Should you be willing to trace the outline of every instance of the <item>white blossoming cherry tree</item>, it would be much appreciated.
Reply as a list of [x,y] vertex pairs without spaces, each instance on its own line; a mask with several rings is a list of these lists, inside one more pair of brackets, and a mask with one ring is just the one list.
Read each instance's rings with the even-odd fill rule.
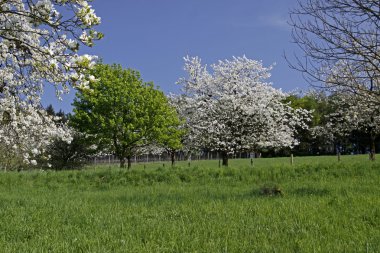
[[272,67],[263,67],[262,62],[242,57],[235,57],[231,60],[220,61],[216,64],[211,65],[212,72],[209,72],[207,66],[201,64],[201,60],[197,57],[186,57],[184,70],[188,73],[188,77],[182,78],[177,82],[183,86],[183,93],[179,98],[183,113],[187,118],[187,125],[191,134],[191,142],[199,148],[207,148],[221,153],[223,166],[228,166],[228,155],[236,152],[249,151],[257,151],[262,148],[277,148],[292,147],[298,143],[296,136],[297,128],[307,128],[306,122],[311,119],[308,110],[290,108],[289,104],[283,102],[287,95],[280,90],[274,88],[265,80],[270,77],[270,71]]
[[338,143],[340,139],[344,139],[355,131],[359,131],[368,135],[368,141],[370,153],[370,160],[375,160],[375,142],[380,134],[380,121],[379,92],[380,78],[377,72],[371,70],[371,65],[362,63],[356,64],[346,60],[339,60],[333,67],[330,74],[326,79],[326,85],[330,90],[330,103],[335,109],[335,111],[326,115],[327,121],[325,125],[314,129],[316,137],[323,135],[330,136],[330,141]]
[[7,150],[13,154],[21,152],[26,163],[35,163],[33,155],[41,155],[45,141],[57,135],[67,139],[65,132],[57,130],[57,126],[52,118],[47,116],[41,109],[40,100],[44,90],[44,85],[50,84],[55,86],[58,97],[69,90],[70,85],[80,88],[86,88],[93,77],[85,74],[85,70],[93,65],[94,57],[87,55],[78,55],[80,45],[89,46],[93,45],[94,40],[100,39],[103,35],[92,28],[99,24],[100,20],[86,0],[13,0],[11,1],[0,1],[0,140],[2,150]]
[[326,114],[327,121],[326,125],[320,127],[320,134],[331,136],[331,139],[336,141],[349,136],[356,131],[362,132],[368,136],[369,151],[369,158],[374,162],[376,153],[375,146],[376,148],[375,141],[380,135],[380,108],[376,102],[375,104],[370,96],[359,96],[347,91],[334,92],[331,102],[336,109],[336,111],[327,115]]

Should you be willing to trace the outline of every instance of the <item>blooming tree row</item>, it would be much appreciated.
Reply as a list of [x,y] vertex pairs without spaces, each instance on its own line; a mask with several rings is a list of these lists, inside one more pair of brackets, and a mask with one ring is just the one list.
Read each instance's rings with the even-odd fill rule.
[[298,57],[291,65],[302,72],[308,81],[319,82],[333,94],[336,111],[326,117],[329,122],[314,129],[319,136],[328,135],[336,141],[354,130],[365,133],[370,136],[371,148],[371,159],[374,159],[376,138],[378,125],[377,119],[380,102],[380,35],[379,30],[380,26],[379,1],[369,0],[307,0],[298,2],[298,7],[290,12],[290,23],[293,28],[292,33],[294,41],[300,48],[302,52],[302,57]]
[[369,143],[370,159],[375,160],[375,142],[380,134],[380,109],[376,104],[372,104],[373,102],[370,97],[360,96],[354,95],[349,92],[338,92],[330,95],[330,104],[334,107],[334,111],[325,115],[326,123],[315,127],[312,130],[316,137],[324,136],[331,144],[338,144],[349,137],[354,132],[359,132],[366,135]]
[[[292,105],[288,94],[274,88],[266,81],[270,76],[271,67],[264,67],[261,62],[250,59],[244,56],[218,62],[209,68],[197,57],[186,57],[184,68],[188,75],[177,82],[183,86],[182,94],[170,96],[170,101],[184,120],[182,125],[162,92],[156,90],[152,84],[142,83],[138,73],[130,70],[123,71],[120,66],[97,65],[94,71],[88,71],[95,67],[95,56],[77,54],[80,46],[91,46],[104,36],[93,28],[101,22],[87,0],[13,0],[0,2],[0,153],[2,162],[5,158],[20,157],[25,164],[36,165],[37,157],[49,159],[45,154],[46,148],[52,140],[60,139],[66,142],[72,141],[71,130],[41,109],[40,101],[46,85],[53,85],[59,98],[72,86],[78,89],[76,120],[89,124],[87,131],[101,142],[107,139],[108,150],[117,153],[124,167],[125,157],[130,165],[131,156],[139,152],[161,152],[165,149],[171,153],[173,163],[175,153],[184,143],[185,149],[207,149],[220,152],[223,158],[223,164],[228,166],[228,154],[244,151],[251,152],[266,148],[292,148],[299,143],[300,131],[304,132],[310,125],[310,111]],[[333,141],[356,130],[368,134],[371,144],[371,156],[374,160],[376,139],[379,135],[379,88],[380,83],[378,30],[379,26],[378,3],[371,0],[358,1],[348,0],[308,0],[291,13],[294,38],[306,55],[306,64],[298,60],[295,67],[308,74],[311,80],[321,81],[332,93],[334,111],[326,114],[324,124],[312,128],[313,133],[326,136]],[[0,163],[0,167],[9,168],[12,158],[8,162]],[[313,38],[319,38],[324,43],[315,43]],[[100,116],[93,113],[97,110],[105,114]]]

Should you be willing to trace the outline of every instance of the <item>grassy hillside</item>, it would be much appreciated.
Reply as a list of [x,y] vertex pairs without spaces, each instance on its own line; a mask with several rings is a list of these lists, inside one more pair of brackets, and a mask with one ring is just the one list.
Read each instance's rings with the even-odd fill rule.
[[369,162],[367,156],[344,156],[339,164],[334,157],[304,157],[295,159],[295,165],[291,166],[288,158],[256,159],[251,169],[249,160],[231,160],[231,168],[218,168],[217,161],[192,162],[190,167],[185,163],[179,163],[177,168],[163,167],[162,163],[150,164],[135,166],[132,171],[121,170],[117,168],[99,167],[78,171],[48,172],[44,171],[0,173],[0,248],[2,252],[380,252],[380,162]]

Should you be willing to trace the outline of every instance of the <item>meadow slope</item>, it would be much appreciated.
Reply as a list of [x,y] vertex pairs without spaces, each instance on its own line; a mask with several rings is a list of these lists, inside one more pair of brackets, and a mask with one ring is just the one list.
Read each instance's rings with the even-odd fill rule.
[[[0,173],[0,248],[2,252],[380,252],[380,161],[370,162],[367,156],[343,156],[341,162],[336,162],[336,157],[310,157],[296,158],[293,166],[289,165],[289,158],[265,158],[255,159],[253,169],[246,159],[231,160],[230,168],[218,168],[218,161],[205,161],[193,162],[190,167],[185,163],[179,163],[174,169],[159,163],[134,166],[131,172],[113,167],[93,167],[78,171],[33,171]],[[276,189],[276,193],[269,190]]]

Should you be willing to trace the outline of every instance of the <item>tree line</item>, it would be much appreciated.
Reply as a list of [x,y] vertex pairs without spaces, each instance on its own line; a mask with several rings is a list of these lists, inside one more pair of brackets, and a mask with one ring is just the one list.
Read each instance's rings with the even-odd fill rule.
[[[104,153],[116,154],[120,159],[120,165],[130,167],[132,155],[147,152],[169,152],[174,163],[176,150],[182,150],[190,154],[196,150],[206,149],[219,152],[226,167],[230,155],[239,152],[260,152],[273,155],[292,153],[300,154],[347,153],[368,153],[373,161],[379,143],[380,123],[380,54],[380,29],[379,1],[367,0],[308,0],[301,2],[289,13],[293,39],[302,51],[293,59],[287,58],[290,66],[303,73],[307,82],[324,90],[300,95],[288,94],[273,88],[268,81],[272,67],[264,67],[261,62],[242,56],[226,60],[207,66],[197,57],[184,57],[186,76],[179,79],[178,83],[182,88],[181,93],[167,97],[152,83],[144,82],[137,71],[123,68],[119,65],[107,65],[97,61],[97,57],[78,53],[80,48],[93,46],[103,35],[94,29],[101,21],[87,1],[41,1],[21,0],[0,2],[0,165],[2,169],[22,168],[40,166],[63,168],[67,165],[51,164],[58,161],[57,155],[67,155],[67,161],[83,161],[83,156]],[[54,85],[58,98],[73,86],[77,91],[73,113],[67,120],[45,110],[40,104],[45,85]]]

